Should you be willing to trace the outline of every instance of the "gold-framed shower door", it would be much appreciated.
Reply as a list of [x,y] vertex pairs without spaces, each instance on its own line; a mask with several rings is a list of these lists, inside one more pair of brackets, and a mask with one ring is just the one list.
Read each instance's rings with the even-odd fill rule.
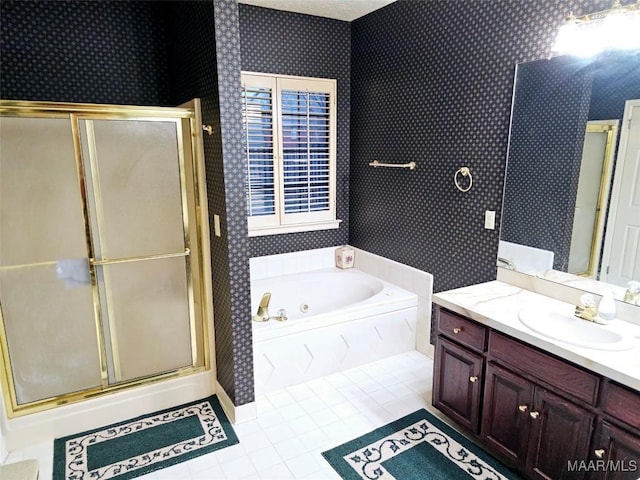
[[[0,116],[70,119],[77,175],[81,193],[80,198],[89,267],[94,319],[100,369],[100,385],[24,403],[18,403],[10,355],[8,337],[0,298],[0,373],[4,403],[9,418],[41,411],[63,405],[115,392],[208,370],[211,366],[209,343],[211,316],[211,296],[209,280],[210,273],[206,263],[208,256],[208,229],[206,199],[203,168],[202,135],[199,99],[195,99],[185,107],[155,107],[0,100]],[[89,148],[88,161],[84,158],[80,123],[84,121],[89,137],[93,128],[93,120],[161,121],[174,123],[176,131],[184,248],[176,251],[110,258],[96,255],[96,247],[104,248],[104,237],[96,238],[96,232],[104,232],[102,196],[95,193],[98,170],[94,151]],[[108,351],[102,311],[105,307],[100,297],[98,278],[100,268],[103,276],[111,265],[185,258],[188,315],[190,332],[191,360],[190,365],[136,378],[122,379],[118,357],[117,334],[110,338]],[[32,266],[51,266],[54,261],[17,265],[0,265],[0,272]],[[112,368],[115,372],[115,381],[109,381],[108,356],[112,357]],[[87,195],[88,190],[92,192],[93,210]],[[87,163],[92,170],[88,179],[86,170]],[[105,303],[113,302],[108,292]],[[88,181],[94,182],[92,186],[87,185]]]

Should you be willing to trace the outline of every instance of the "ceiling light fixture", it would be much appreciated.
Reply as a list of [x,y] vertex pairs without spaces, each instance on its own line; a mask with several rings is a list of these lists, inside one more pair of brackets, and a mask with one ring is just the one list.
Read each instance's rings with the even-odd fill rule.
[[619,0],[615,0],[611,9],[577,17],[570,13],[565,23],[560,28],[554,44],[552,50],[558,54],[565,54],[585,57],[595,55],[605,50],[618,49],[627,50],[640,49],[640,0],[635,3],[623,6]]

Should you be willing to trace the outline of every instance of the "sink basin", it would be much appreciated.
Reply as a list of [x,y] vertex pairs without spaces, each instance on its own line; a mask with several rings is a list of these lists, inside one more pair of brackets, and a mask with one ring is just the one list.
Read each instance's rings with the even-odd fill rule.
[[541,312],[529,310],[523,310],[518,313],[520,322],[530,329],[546,337],[566,343],[590,349],[614,351],[627,350],[632,348],[633,344],[618,333],[607,327],[586,321],[573,316],[556,312]]

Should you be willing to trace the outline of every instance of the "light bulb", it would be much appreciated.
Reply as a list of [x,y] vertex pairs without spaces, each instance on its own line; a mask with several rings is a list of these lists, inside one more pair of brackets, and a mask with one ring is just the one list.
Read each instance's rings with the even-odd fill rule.
[[567,53],[571,51],[575,44],[579,33],[576,19],[571,12],[565,23],[560,27],[554,44],[552,50],[559,53]]
[[616,2],[611,10],[606,16],[602,22],[600,28],[599,36],[605,48],[623,49],[627,48],[632,39],[632,34],[630,22],[631,17],[624,8],[620,6],[619,2]]

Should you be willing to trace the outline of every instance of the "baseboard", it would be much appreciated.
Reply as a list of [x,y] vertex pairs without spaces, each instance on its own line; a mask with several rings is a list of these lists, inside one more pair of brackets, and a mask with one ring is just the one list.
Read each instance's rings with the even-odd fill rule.
[[223,409],[232,423],[235,424],[243,423],[257,418],[257,410],[255,402],[237,406],[236,407],[222,386],[216,381],[216,393]]
[[3,438],[1,431],[0,434],[0,464],[4,463],[8,455],[8,453],[5,442],[4,437]]

